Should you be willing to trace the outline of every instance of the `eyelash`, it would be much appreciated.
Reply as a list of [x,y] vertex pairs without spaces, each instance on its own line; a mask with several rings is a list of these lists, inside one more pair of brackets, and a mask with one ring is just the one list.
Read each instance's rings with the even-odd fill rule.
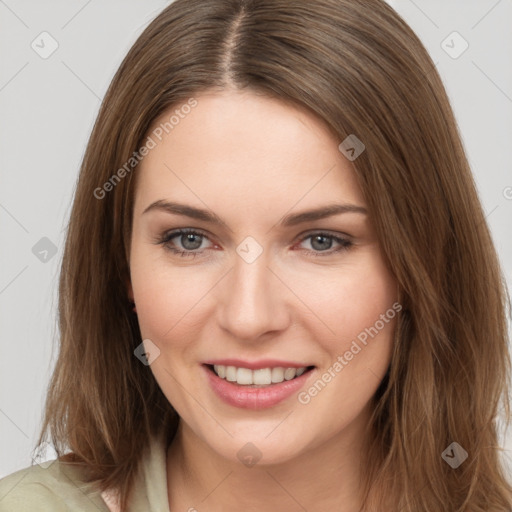
[[[208,239],[207,235],[199,230],[187,228],[183,228],[169,232],[167,232],[157,239],[156,243],[163,245],[165,249],[173,253],[182,257],[188,257],[195,258],[196,256],[201,254],[201,252],[195,252],[191,250],[180,250],[170,246],[169,243],[172,239],[182,235],[193,234]],[[334,250],[318,251],[306,250],[307,253],[317,257],[328,256],[338,252],[349,250],[353,243],[347,239],[328,233],[319,231],[319,232],[310,233],[299,240],[301,242],[316,236],[323,236],[334,240],[340,244],[339,248]]]

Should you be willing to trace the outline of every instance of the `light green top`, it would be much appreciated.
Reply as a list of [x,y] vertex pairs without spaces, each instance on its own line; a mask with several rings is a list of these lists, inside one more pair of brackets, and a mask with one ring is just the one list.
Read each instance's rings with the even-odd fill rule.
[[[32,465],[11,474],[0,480],[0,512],[109,512],[117,510],[115,502],[108,505],[98,490],[93,488],[93,484],[84,483],[81,479],[79,468],[55,460],[44,463]],[[144,455],[140,471],[134,483],[132,499],[125,512],[170,512],[167,491],[166,457],[167,447],[162,436],[151,439],[149,450]]]

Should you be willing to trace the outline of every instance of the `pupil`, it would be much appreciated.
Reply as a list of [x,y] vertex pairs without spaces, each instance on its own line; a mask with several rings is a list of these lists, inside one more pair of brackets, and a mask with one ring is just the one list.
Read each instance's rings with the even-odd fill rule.
[[[201,241],[199,240],[199,242],[196,240],[195,246],[191,247],[186,245],[190,242],[193,242],[194,237],[195,237],[199,238],[200,237],[194,234],[184,234],[182,238],[182,242],[185,248],[189,250],[197,249],[201,245]],[[194,243],[191,244],[194,245]]]
[[[315,249],[315,244],[317,240],[322,240],[326,241],[326,240],[330,241],[329,237],[327,237],[322,235],[318,235],[314,237],[313,238],[312,245]],[[331,247],[322,246],[322,244],[320,244],[320,247],[316,247],[316,248],[323,249],[328,249]],[[331,246],[330,245],[329,242],[327,245]]]

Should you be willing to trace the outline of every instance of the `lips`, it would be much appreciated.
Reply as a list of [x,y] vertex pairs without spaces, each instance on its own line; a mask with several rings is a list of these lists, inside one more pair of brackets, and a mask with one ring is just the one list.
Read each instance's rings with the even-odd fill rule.
[[[224,403],[240,408],[257,410],[271,407],[283,401],[299,391],[311,377],[315,370],[314,366],[294,362],[284,361],[268,360],[249,363],[238,360],[231,359],[227,360],[217,360],[206,363],[201,366],[205,374],[210,388]],[[260,384],[249,383],[248,372],[253,375],[278,371],[284,368],[288,370],[288,379],[276,383]],[[221,377],[214,371],[214,365],[218,367],[235,367],[237,371],[241,371],[240,380],[248,384],[239,384],[237,380],[231,381]],[[294,376],[290,375],[292,368]],[[253,367],[252,372],[249,366]]]

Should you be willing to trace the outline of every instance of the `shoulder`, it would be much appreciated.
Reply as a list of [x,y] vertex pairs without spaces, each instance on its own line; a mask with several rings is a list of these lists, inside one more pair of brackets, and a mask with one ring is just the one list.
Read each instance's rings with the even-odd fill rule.
[[38,464],[24,468],[9,475],[0,480],[0,512],[31,512],[36,511],[67,512],[74,510],[100,512],[109,512],[98,490],[94,488],[92,484],[83,481],[79,467],[53,459],[42,464]]

